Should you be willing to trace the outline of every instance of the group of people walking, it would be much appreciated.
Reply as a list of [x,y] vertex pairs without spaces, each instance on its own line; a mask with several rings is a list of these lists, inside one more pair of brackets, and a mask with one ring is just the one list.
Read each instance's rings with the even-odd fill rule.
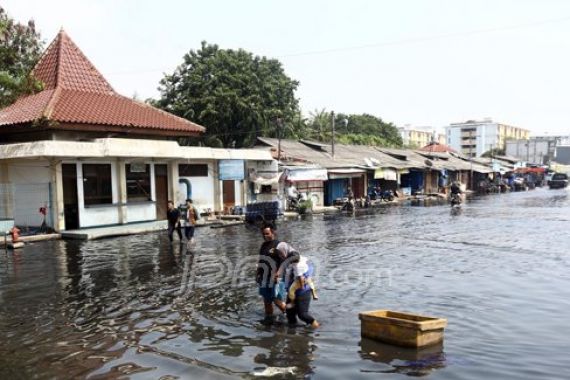
[[184,234],[188,242],[192,242],[193,240],[196,222],[200,219],[200,215],[193,203],[192,199],[186,199],[186,211],[183,219],[181,212],[174,205],[173,201],[169,200],[168,203],[167,217],[168,223],[168,237],[172,243],[174,231],[176,231],[180,242],[183,242],[182,235],[182,228],[184,228]]
[[260,249],[256,275],[256,279],[259,289],[259,294],[263,297],[265,315],[264,323],[271,323],[275,320],[274,305],[278,308],[280,312],[285,313],[289,324],[297,325],[297,318],[314,328],[320,327],[318,321],[310,315],[309,311],[311,300],[318,298],[313,280],[314,274],[314,266],[308,259],[297,251],[288,242],[282,242],[277,239],[275,225],[267,223],[262,226],[262,232],[264,241]]
[[[275,320],[274,311],[274,305],[286,316],[289,325],[297,325],[297,318],[314,328],[320,327],[318,321],[309,314],[311,300],[317,300],[318,296],[313,279],[315,269],[313,263],[306,257],[293,248],[290,243],[279,241],[276,236],[276,227],[270,223],[266,223],[261,228],[264,240],[260,250],[256,275],[256,279],[259,289],[259,293],[263,298],[265,315],[264,323],[271,323]],[[173,242],[175,230],[180,241],[183,242],[182,229],[188,243],[192,243],[196,223],[200,218],[199,212],[193,204],[192,199],[187,199],[185,215],[183,216],[179,209],[175,207],[173,202],[169,200],[167,215],[169,240]]]

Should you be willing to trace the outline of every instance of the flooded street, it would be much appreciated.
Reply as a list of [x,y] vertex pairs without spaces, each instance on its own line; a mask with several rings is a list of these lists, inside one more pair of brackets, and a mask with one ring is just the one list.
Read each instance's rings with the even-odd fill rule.
[[[268,327],[261,324],[263,306],[254,281],[255,265],[262,238],[257,228],[240,226],[219,229],[201,228],[196,231],[197,245],[193,254],[177,243],[170,245],[166,232],[85,242],[59,241],[30,244],[17,253],[0,253],[0,378],[128,378],[137,379],[210,378],[272,376],[276,378],[352,379],[392,377],[396,374],[427,375],[439,379],[510,379],[567,378],[570,329],[567,316],[570,311],[570,191],[539,189],[534,191],[475,198],[454,212],[446,203],[427,207],[402,205],[349,215],[315,216],[309,219],[281,222],[278,226],[278,238],[290,242],[317,263],[319,300],[313,302],[310,309],[323,326],[314,331],[304,327],[290,328],[283,324]],[[384,308],[448,318],[444,344],[421,351],[394,348],[360,338],[358,312]]]

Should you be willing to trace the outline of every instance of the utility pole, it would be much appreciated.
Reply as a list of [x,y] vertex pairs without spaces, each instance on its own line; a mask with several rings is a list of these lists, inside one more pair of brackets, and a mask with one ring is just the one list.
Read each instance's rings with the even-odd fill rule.
[[280,163],[281,155],[281,147],[282,129],[282,120],[281,118],[277,118],[276,121],[277,126],[278,142],[278,164]]
[[334,111],[331,111],[332,125],[332,143],[331,145],[332,157],[334,160],[335,154],[335,116]]

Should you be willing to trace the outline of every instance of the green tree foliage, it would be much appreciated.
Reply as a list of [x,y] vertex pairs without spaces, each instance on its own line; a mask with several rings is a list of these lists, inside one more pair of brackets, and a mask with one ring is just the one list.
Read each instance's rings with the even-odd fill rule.
[[[386,123],[382,119],[369,114],[355,115],[347,115],[340,113],[335,115],[335,133],[336,141],[345,144],[370,145],[397,147],[401,147],[403,143],[400,135],[396,127],[391,123]],[[330,141],[332,130],[332,113],[323,109],[312,112],[307,127],[308,131],[305,134],[307,137],[321,141]]]
[[201,50],[192,50],[183,57],[184,62],[171,75],[167,75],[161,80],[159,90],[162,97],[157,101],[150,101],[154,105],[206,127],[207,131],[201,140],[209,146],[239,147],[250,146],[257,136],[268,136],[277,137],[280,132],[283,137],[296,136],[300,131],[298,101],[294,95],[299,83],[287,76],[278,60],[256,56],[244,50],[221,49],[216,45],[209,44],[202,42]]
[[332,134],[332,114],[324,109],[314,111],[310,113],[311,118],[308,126],[309,132],[306,136],[319,141],[330,141]]
[[493,148],[485,152],[481,155],[481,157],[490,158],[492,158],[496,156],[504,156],[505,154],[505,149],[497,148]]
[[41,55],[43,47],[43,43],[40,38],[40,34],[36,31],[34,22],[31,20],[25,25],[16,22],[8,16],[4,9],[0,7],[0,107],[6,106],[14,102],[19,96],[36,92],[42,90],[42,84],[30,76],[29,73]]

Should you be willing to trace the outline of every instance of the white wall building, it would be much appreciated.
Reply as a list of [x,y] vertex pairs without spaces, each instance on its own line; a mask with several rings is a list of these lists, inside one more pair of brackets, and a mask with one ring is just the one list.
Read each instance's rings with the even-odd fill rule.
[[433,127],[427,126],[419,126],[413,127],[409,125],[407,125],[398,128],[398,130],[405,146],[420,148],[429,145],[433,141],[437,142],[441,144],[446,144],[445,135],[438,132],[438,130]]
[[[39,141],[0,145],[0,184],[4,184],[0,191],[0,211],[5,219],[13,219],[13,223],[20,226],[40,226],[42,218],[38,208],[46,207],[48,211],[47,225],[58,231],[166,219],[166,200],[171,199],[181,206],[186,198],[192,198],[199,211],[228,212],[231,207],[245,206],[248,201],[248,182],[246,168],[255,166],[259,162],[271,168],[277,166],[268,150],[250,149],[217,149],[201,147],[184,147],[173,141],[134,139],[101,138],[88,142],[62,141]],[[224,164],[230,164],[233,170],[225,170]]]
[[554,160],[555,156],[556,147],[569,138],[565,136],[534,136],[536,137],[531,137],[527,140],[507,140],[505,154],[509,156],[518,158],[522,161],[532,164],[545,165]]
[[481,121],[476,121],[472,120],[462,123],[453,123],[445,128],[446,140],[446,144],[461,153],[469,157],[479,157],[484,153],[492,149],[505,149],[505,144],[508,139],[528,139],[529,132],[528,130],[492,121],[492,119],[488,118]]

